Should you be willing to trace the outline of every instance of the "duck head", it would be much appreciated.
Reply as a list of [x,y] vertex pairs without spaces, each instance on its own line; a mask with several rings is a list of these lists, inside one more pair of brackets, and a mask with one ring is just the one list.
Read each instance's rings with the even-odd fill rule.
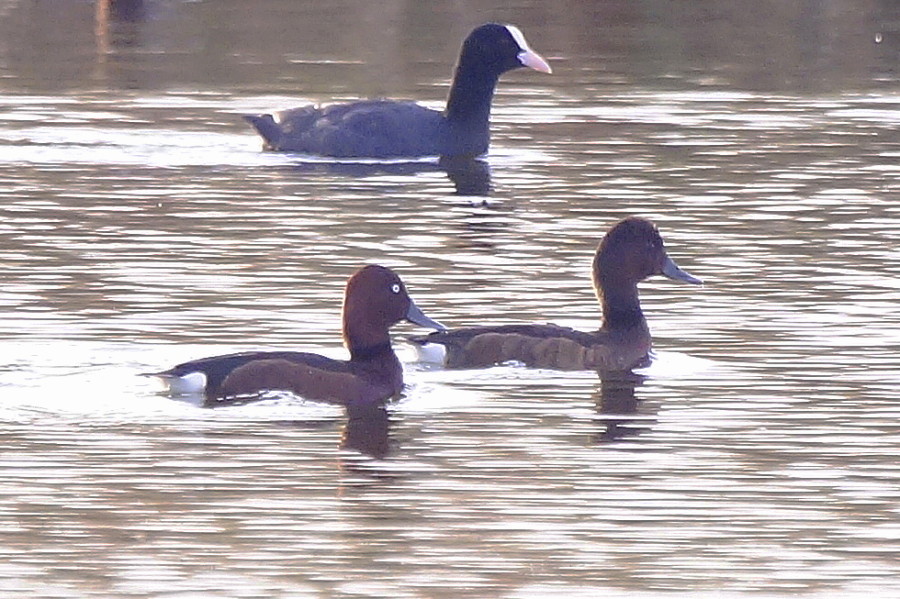
[[702,284],[701,280],[680,269],[667,254],[663,240],[656,226],[649,220],[637,217],[629,217],[614,225],[605,236],[599,247],[594,260],[593,271],[595,288],[599,291],[608,289],[611,285],[634,286],[641,281],[653,275],[662,275],[672,279],[694,284]]
[[343,308],[343,334],[345,343],[352,354],[355,349],[372,347],[390,343],[388,331],[394,324],[406,320],[427,328],[443,331],[446,327],[426,316],[410,297],[400,277],[390,269],[379,265],[366,265],[351,276],[346,285]]

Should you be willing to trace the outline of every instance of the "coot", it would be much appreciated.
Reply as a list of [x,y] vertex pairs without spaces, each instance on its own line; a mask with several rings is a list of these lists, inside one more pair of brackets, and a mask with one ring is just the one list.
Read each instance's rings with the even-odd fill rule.
[[521,31],[513,25],[488,23],[473,30],[463,43],[445,109],[442,113],[411,102],[381,99],[290,109],[273,114],[245,115],[245,119],[252,124],[263,138],[265,150],[292,151],[335,157],[357,157],[476,156],[486,152],[489,145],[489,120],[492,97],[499,77],[507,71],[526,66],[549,74],[552,70],[545,60],[530,49]]

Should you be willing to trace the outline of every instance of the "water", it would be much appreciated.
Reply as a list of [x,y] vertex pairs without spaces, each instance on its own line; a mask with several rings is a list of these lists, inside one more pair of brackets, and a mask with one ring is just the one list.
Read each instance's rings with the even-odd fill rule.
[[[894,2],[766,3],[574,3],[563,8],[522,2],[517,11],[466,1],[435,10],[398,4],[275,2],[252,12],[243,2],[158,2],[107,13],[90,3],[0,2],[0,254],[2,258],[0,380],[6,399],[0,407],[0,589],[6,597],[496,597],[892,595],[900,591],[900,414],[895,391],[900,380],[900,292],[897,142],[900,108],[896,73],[900,12]],[[187,398],[169,398],[141,374],[196,357],[250,348],[305,348],[340,357],[340,300],[345,279],[360,263],[378,262],[398,269],[422,309],[451,326],[545,320],[590,330],[600,319],[589,281],[590,259],[604,230],[629,213],[654,218],[679,266],[707,281],[703,289],[654,278],[641,285],[658,359],[631,381],[600,381],[593,373],[559,373],[508,367],[447,373],[417,363],[401,336],[419,331],[407,324],[395,331],[410,390],[387,414],[348,419],[340,409],[279,395],[257,404],[210,410]],[[412,96],[439,107],[459,41],[473,25],[491,18],[516,22],[556,73],[513,72],[502,81],[495,104],[493,149],[484,163],[452,178],[433,161],[343,163],[266,153],[237,114],[355,95]]]

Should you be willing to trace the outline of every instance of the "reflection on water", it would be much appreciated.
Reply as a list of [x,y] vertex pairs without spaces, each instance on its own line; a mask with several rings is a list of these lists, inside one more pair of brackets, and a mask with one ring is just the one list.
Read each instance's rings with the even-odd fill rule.
[[366,456],[378,459],[383,459],[387,457],[390,451],[389,434],[390,419],[387,410],[381,406],[373,407],[355,407],[348,409],[347,422],[342,434],[342,449],[356,451]]
[[329,159],[314,159],[308,158],[295,158],[290,167],[300,177],[310,174],[322,173],[339,178],[359,179],[369,177],[412,177],[424,173],[445,173],[453,185],[456,195],[465,196],[488,196],[491,192],[491,172],[489,163],[484,159],[461,158],[442,158],[438,160],[394,161],[364,161],[342,162]]
[[599,421],[604,427],[597,435],[597,443],[604,443],[632,437],[650,428],[650,421],[638,415],[639,401],[634,390],[645,381],[643,375],[628,373],[611,373],[603,377],[600,386],[600,392],[596,397],[596,407],[600,416]]
[[[842,596],[900,593],[898,510],[900,287],[896,127],[900,124],[896,74],[900,5],[893,1],[718,3],[626,2],[496,5],[464,1],[427,9],[397,4],[274,1],[258,12],[238,2],[0,2],[0,255],[2,259],[0,377],[5,399],[0,406],[0,590],[29,597],[190,596],[592,597],[659,593]],[[400,402],[362,414],[287,397],[212,409],[168,396],[138,374],[194,358],[250,349],[305,349],[340,358],[340,301],[345,280],[362,262],[380,262],[399,270],[419,303],[447,325],[550,321],[588,331],[600,322],[588,272],[593,251],[607,226],[631,213],[657,221],[675,261],[707,282],[700,290],[651,279],[641,285],[642,303],[655,340],[656,361],[636,377],[602,381],[593,373],[561,373],[512,367],[447,372],[416,364],[396,331],[408,389]],[[440,106],[459,40],[477,21],[513,21],[551,58],[555,74],[539,81],[510,74],[496,97],[492,152],[472,163],[341,164],[261,151],[239,114],[357,95],[409,97]]]

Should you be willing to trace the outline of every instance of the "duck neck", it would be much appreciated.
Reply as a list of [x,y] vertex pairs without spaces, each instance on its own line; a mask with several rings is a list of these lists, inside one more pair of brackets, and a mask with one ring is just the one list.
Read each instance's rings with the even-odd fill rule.
[[349,345],[348,343],[352,361],[367,361],[378,360],[389,355],[393,355],[392,347],[389,341],[372,345]]
[[369,345],[358,343],[347,343],[351,356],[349,363],[352,372],[364,378],[384,393],[382,399],[397,396],[403,390],[403,367],[393,350],[388,337],[384,341]]
[[461,61],[457,68],[449,94],[444,115],[451,125],[469,130],[488,130],[492,98],[499,76],[486,71],[482,68],[478,68]]
[[364,310],[361,311],[345,304],[342,333],[345,345],[350,352],[352,360],[366,360],[392,352],[390,336],[387,326],[379,325],[371,321],[371,315]]
[[640,306],[637,284],[622,282],[613,285],[608,281],[603,281],[598,288],[598,298],[602,306],[603,318],[602,328],[611,331],[639,328],[646,329],[647,325]]

